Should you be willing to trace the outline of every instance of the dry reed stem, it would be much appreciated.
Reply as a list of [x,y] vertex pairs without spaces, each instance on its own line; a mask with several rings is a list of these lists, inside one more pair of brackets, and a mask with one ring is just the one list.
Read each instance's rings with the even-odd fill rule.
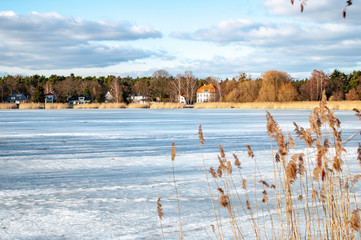
[[171,155],[172,159],[172,163],[173,177],[175,188],[177,202],[178,214],[179,219],[180,235],[180,239],[182,240],[183,238],[182,230],[181,217],[179,204],[179,200],[177,186],[175,176],[174,164],[175,156],[175,143],[172,143],[172,150]]
[[[200,124],[198,132],[200,145],[201,156],[204,170],[206,177],[206,179],[211,200],[213,211],[215,218],[218,232],[219,238],[219,239],[223,239],[223,234],[221,228],[220,223],[218,220],[217,214],[216,212],[214,203],[211,189],[209,181],[205,163],[204,159],[203,150],[202,146],[205,142],[203,135],[202,127]],[[210,170],[212,176],[213,176],[216,180],[217,176],[212,166]],[[217,173],[219,170],[218,168]]]

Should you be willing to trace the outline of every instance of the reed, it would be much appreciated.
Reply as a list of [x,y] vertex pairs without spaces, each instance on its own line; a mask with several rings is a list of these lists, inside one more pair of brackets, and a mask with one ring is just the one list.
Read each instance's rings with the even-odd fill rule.
[[150,106],[151,109],[175,109],[182,108],[186,105],[184,104],[179,103],[165,102],[158,102],[160,103],[156,102],[158,103],[151,103]]
[[22,103],[20,104],[19,105],[19,109],[43,109],[45,108],[45,104],[43,103]]
[[158,198],[157,203],[157,207],[158,215],[160,222],[161,227],[161,231],[163,239],[164,239],[164,233],[163,228],[162,219],[164,215],[163,208],[162,209],[162,204],[160,202],[160,198]]
[[[246,239],[244,232],[244,226],[250,226],[253,231],[252,239],[331,239],[335,240],[348,239],[359,239],[361,231],[360,209],[358,205],[359,200],[356,194],[356,185],[360,178],[361,174],[352,175],[347,162],[345,146],[355,134],[345,141],[342,140],[340,122],[329,107],[324,93],[322,99],[309,116],[309,128],[303,128],[294,123],[295,128],[294,133],[295,141],[291,133],[284,134],[277,122],[270,113],[266,114],[267,124],[266,128],[269,136],[272,153],[270,160],[273,166],[270,170],[273,174],[265,174],[260,171],[256,155],[249,144],[245,146],[250,160],[254,162],[254,168],[246,172],[253,172],[252,178],[246,179],[242,173],[241,160],[233,153],[234,163],[228,160],[226,153],[221,145],[219,147],[218,166],[210,166],[209,172],[213,178],[208,179],[207,170],[205,173],[212,205],[209,210],[213,212],[216,225],[211,224],[213,234],[216,239],[225,239],[232,235],[234,239]],[[202,164],[206,170],[202,146],[205,142],[201,126],[198,131],[201,148]],[[357,160],[361,162],[361,144],[359,144]],[[360,111],[355,110],[357,117],[361,118]],[[223,231],[230,229],[229,234]],[[217,206],[221,210],[216,212]],[[230,228],[223,228],[226,224]],[[218,201],[213,201],[214,196]],[[216,186],[213,190],[210,186]],[[246,216],[247,222],[243,221]]]
[[[315,101],[295,101],[293,102],[248,102],[242,103],[222,102],[218,102],[198,103],[194,104],[194,108],[214,109],[221,108],[226,108],[249,109],[309,109],[311,110],[319,106],[319,102]],[[330,101],[327,105],[330,110],[353,110],[353,108],[361,109],[361,101]]]
[[45,105],[45,109],[65,109],[69,108],[69,105],[66,103],[46,103]]
[[125,108],[128,106],[124,103],[98,103],[98,108],[101,109],[112,109]]
[[179,200],[177,186],[176,182],[175,173],[174,162],[176,153],[175,150],[175,143],[172,144],[171,158],[172,162],[173,178],[175,188],[177,203],[178,214],[179,220],[180,238],[182,240],[183,238],[182,230],[181,217],[180,211]]
[[126,108],[127,105],[124,103],[87,103],[89,104],[84,104],[74,105],[73,108],[76,109],[113,109],[122,108]]
[[130,109],[137,109],[150,108],[150,103],[131,103],[126,106]]
[[0,103],[0,109],[16,109],[17,107],[17,105],[12,103]]

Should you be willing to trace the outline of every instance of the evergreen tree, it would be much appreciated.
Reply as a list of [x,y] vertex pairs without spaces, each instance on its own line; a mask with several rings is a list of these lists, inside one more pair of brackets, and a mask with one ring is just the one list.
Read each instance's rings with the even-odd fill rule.
[[33,96],[33,102],[36,103],[41,103],[45,102],[45,98],[44,89],[41,85],[38,85],[35,90]]

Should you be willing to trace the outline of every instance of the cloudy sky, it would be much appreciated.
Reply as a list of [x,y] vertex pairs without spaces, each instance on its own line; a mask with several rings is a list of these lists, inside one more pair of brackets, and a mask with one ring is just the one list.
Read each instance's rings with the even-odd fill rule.
[[213,77],[219,78],[233,77],[242,72],[255,76],[272,69],[288,72],[296,79],[307,77],[315,69],[331,72],[336,69],[346,72],[361,70],[361,2],[357,1],[347,9],[347,19],[342,19],[342,12],[347,0],[309,0],[302,14],[298,0],[294,6],[287,0],[221,0],[104,0],[100,1],[84,0],[0,0],[0,75],[9,74],[18,74],[27,75],[40,74],[48,76],[52,74],[64,75],[101,76],[113,75],[126,76],[149,76],[158,69],[164,69],[173,75],[191,70],[196,77]]

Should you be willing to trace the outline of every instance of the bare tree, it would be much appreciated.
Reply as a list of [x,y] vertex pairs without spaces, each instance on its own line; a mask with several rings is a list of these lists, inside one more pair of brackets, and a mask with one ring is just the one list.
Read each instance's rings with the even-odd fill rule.
[[193,103],[193,98],[196,92],[196,89],[198,80],[193,76],[191,71],[186,71],[184,74],[184,76],[186,84],[186,100],[188,104],[191,103]]
[[70,96],[74,93],[75,93],[75,89],[76,87],[72,78],[67,77],[65,80],[56,82],[53,87],[53,89],[57,94],[59,100],[63,102],[66,102]]
[[133,85],[132,90],[133,93],[138,95],[149,96],[149,82],[148,82],[144,80],[139,80]]
[[[173,90],[173,92],[172,90],[173,95],[177,95],[178,97],[184,94],[184,77],[180,74],[179,73],[173,81],[171,81],[171,86]],[[178,100],[179,102],[179,99]]]
[[304,85],[300,88],[301,95],[304,101],[305,100],[317,101],[322,99],[322,92],[327,88],[328,84],[328,76],[322,71],[314,70],[311,75],[310,79],[308,79]]
[[328,83],[328,76],[322,71],[315,70],[312,72],[311,79],[309,79],[315,83],[315,87],[314,85],[316,92],[317,100],[321,100],[322,98],[322,93],[325,89]]
[[121,102],[123,94],[123,90],[121,86],[118,78],[113,78],[113,79],[110,85],[110,92],[112,96],[117,103]]

